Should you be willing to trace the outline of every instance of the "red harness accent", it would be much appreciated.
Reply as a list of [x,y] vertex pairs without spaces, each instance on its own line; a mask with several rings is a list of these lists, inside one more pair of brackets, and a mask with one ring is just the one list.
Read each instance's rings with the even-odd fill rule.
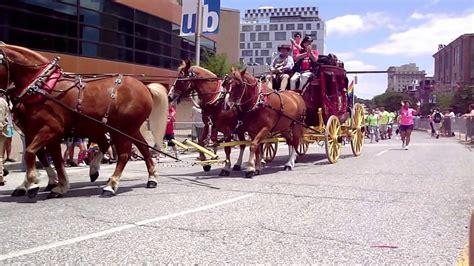
[[[61,68],[56,66],[56,68],[43,84],[40,88],[49,94],[53,91],[53,90],[56,84],[60,78],[61,78],[62,74]],[[37,103],[43,101],[45,97],[39,94],[34,93],[29,95],[27,93],[22,100],[22,102],[30,104]],[[41,69],[38,73],[38,74],[33,77],[27,84],[30,84],[39,77],[39,75],[43,72],[45,68],[49,67],[50,67],[49,63],[44,69]],[[16,95],[18,96],[22,94],[24,90],[28,90],[30,88],[26,87],[21,90],[20,89]]]

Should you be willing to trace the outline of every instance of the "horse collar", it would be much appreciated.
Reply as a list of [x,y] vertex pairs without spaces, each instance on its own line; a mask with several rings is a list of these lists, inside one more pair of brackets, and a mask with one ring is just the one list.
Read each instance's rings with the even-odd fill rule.
[[222,82],[221,80],[217,80],[217,90],[218,92],[214,98],[210,101],[204,104],[203,106],[209,106],[214,105],[221,101],[225,96],[225,91],[223,87],[222,86]]

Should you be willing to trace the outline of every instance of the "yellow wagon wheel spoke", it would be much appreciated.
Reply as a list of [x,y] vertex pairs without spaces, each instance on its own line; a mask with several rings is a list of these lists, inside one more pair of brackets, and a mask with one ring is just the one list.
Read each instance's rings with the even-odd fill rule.
[[352,117],[353,123],[352,128],[353,132],[351,140],[351,145],[352,151],[355,156],[359,156],[361,153],[363,147],[364,139],[362,131],[364,116],[364,109],[362,105],[358,103],[354,105]]
[[338,140],[341,136],[342,132],[341,127],[339,120],[336,116],[330,116],[326,124],[325,139],[326,152],[328,159],[330,163],[335,163],[338,159],[340,157],[342,145]]

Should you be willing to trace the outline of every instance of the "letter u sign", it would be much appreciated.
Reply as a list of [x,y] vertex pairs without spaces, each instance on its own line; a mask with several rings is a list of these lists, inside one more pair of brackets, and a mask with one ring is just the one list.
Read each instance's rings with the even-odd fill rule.
[[[220,10],[220,0],[200,0],[202,3],[202,12],[201,16],[202,20],[202,32],[205,34],[217,34],[219,30]],[[196,32],[196,20],[197,0],[183,0],[182,13],[181,33],[180,34],[181,36],[192,35]]]

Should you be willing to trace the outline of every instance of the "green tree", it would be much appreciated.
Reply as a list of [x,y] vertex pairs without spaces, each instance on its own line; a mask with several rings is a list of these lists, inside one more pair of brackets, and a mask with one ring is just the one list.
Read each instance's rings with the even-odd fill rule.
[[455,94],[453,98],[452,107],[454,107],[455,108],[457,112],[465,113],[468,111],[468,107],[469,105],[474,103],[474,86],[465,86],[458,90]]
[[227,63],[227,56],[224,54],[219,54],[205,53],[203,57],[204,57],[203,63],[202,66],[203,67],[209,70],[214,73],[219,77],[222,77],[230,72],[231,68],[231,65]]
[[391,92],[386,92],[382,94],[375,96],[372,100],[374,107],[385,107],[386,110],[391,111],[396,111],[400,109],[401,103],[403,101],[404,101],[408,100],[413,107],[416,104],[417,100],[413,97],[409,95],[401,93],[402,92],[395,92],[389,91]]
[[446,110],[452,106],[454,98],[453,96],[445,94],[436,94],[437,102],[436,106],[442,110]]

